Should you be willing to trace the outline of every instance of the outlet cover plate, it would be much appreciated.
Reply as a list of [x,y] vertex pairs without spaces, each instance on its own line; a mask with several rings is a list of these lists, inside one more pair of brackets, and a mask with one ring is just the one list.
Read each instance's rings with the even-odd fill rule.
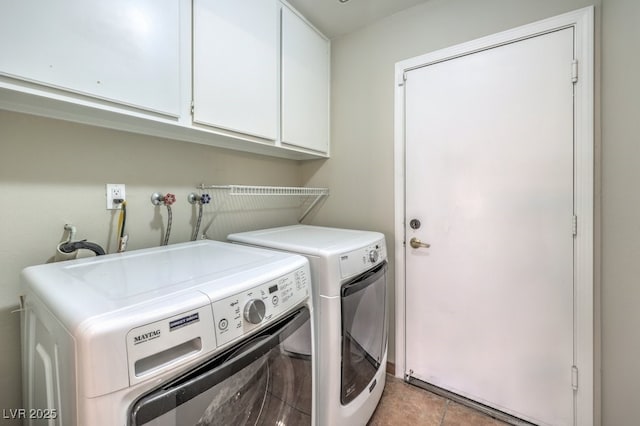
[[126,200],[125,188],[125,184],[106,184],[106,210],[117,210],[121,209],[122,205],[121,203],[115,203],[114,199]]

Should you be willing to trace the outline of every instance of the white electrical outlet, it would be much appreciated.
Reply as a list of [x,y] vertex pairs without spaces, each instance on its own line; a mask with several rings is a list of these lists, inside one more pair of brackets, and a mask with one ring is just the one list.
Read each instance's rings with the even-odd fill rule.
[[106,184],[106,207],[108,210],[121,209],[122,201],[126,201],[125,188],[125,184]]

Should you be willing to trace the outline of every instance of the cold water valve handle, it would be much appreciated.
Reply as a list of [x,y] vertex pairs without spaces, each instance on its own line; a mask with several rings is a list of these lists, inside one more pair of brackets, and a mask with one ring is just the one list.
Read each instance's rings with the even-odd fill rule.
[[199,195],[195,193],[190,193],[187,197],[188,202],[191,204],[201,204],[199,205],[209,204],[211,200],[211,196],[209,194],[205,193]]
[[187,199],[190,204],[198,206],[198,216],[197,220],[196,225],[192,234],[191,240],[194,241],[197,239],[199,231],[203,213],[203,209],[205,204],[209,204],[211,200],[211,196],[206,193],[200,194],[192,193],[188,194]]

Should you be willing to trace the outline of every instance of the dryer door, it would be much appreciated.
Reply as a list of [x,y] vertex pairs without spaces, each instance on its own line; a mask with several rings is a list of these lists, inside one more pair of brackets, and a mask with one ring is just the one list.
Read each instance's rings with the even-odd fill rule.
[[354,399],[369,385],[371,391],[376,384],[369,384],[377,372],[387,350],[387,339],[388,325],[386,303],[386,287],[387,261],[355,278],[342,286],[341,291],[342,329],[342,364],[341,387],[341,401],[344,406]]
[[310,314],[306,307],[273,326],[162,387],[140,398],[133,406],[130,412],[130,425],[178,426],[189,425],[240,425],[273,424],[310,425],[312,402],[312,367],[310,357],[289,352],[287,342],[295,332],[310,327]]

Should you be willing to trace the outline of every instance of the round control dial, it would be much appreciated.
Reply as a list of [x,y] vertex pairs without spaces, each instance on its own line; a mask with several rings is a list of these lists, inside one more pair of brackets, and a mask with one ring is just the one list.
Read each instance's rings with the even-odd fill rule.
[[377,250],[371,250],[369,253],[369,260],[373,263],[374,263],[378,260],[379,256],[379,254]]
[[266,308],[265,304],[262,300],[258,299],[253,299],[246,303],[244,310],[244,317],[249,323],[254,324],[259,324],[264,319],[266,312]]

